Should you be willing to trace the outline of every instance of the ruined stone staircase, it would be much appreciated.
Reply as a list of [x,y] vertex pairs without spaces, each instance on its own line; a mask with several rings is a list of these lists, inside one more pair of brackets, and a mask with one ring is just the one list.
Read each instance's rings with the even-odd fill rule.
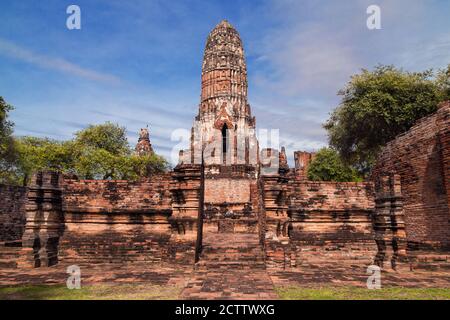
[[20,252],[22,248],[22,244],[21,241],[11,241],[9,242],[0,242],[0,269],[13,269],[17,268],[19,257],[20,259]]
[[258,234],[254,233],[212,233],[205,235],[203,242],[203,247],[199,262],[196,265],[196,269],[216,270],[225,269],[256,269],[265,270],[264,253],[260,245]]
[[409,261],[411,269],[416,270],[429,270],[438,271],[436,270],[449,271],[450,269],[450,256],[448,252],[430,251],[416,250],[418,251],[409,251],[408,256]]
[[251,232],[211,232],[204,235],[203,240],[203,248],[199,261],[195,266],[191,279],[187,283],[181,294],[182,299],[269,299],[277,299],[272,282],[266,270],[265,263],[264,252],[259,242],[259,237],[257,233]]

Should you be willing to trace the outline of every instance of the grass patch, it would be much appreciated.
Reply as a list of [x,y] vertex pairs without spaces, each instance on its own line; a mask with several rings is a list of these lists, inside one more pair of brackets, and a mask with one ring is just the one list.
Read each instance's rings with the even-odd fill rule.
[[65,285],[47,285],[25,286],[4,287],[0,289],[0,300],[170,300],[177,299],[181,289],[180,287],[170,286],[121,284],[117,285],[88,285],[84,286],[80,289],[69,290]]
[[316,288],[288,287],[277,287],[276,291],[280,299],[285,300],[450,300],[450,288],[405,288],[401,287],[383,288],[379,290],[370,290],[365,288],[351,287],[338,287]]
[[[118,284],[116,285],[87,285],[78,290],[69,290],[65,285],[46,285],[6,287],[0,288],[0,300],[169,300],[177,300],[182,287],[133,284]],[[384,288],[380,290],[369,290],[365,288],[349,287],[336,287],[314,288],[292,287],[277,287],[276,290],[279,298],[283,300],[450,300],[450,288],[406,288],[400,287]]]

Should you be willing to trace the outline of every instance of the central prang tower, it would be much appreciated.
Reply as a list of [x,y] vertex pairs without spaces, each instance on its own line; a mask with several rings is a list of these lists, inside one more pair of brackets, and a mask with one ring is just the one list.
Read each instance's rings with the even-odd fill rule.
[[206,43],[202,67],[202,85],[201,98],[200,115],[210,113],[208,106],[214,106],[218,103],[226,100],[233,104],[239,105],[240,109],[235,109],[240,115],[250,117],[250,112],[247,100],[247,71],[242,42],[238,33],[225,19],[213,29],[209,35]]
[[[236,165],[248,165],[256,167],[258,156],[258,145],[255,133],[255,119],[251,114],[251,110],[247,98],[248,85],[247,80],[247,71],[242,41],[236,29],[227,21],[223,20],[211,31],[207,39],[202,66],[201,85],[201,96],[198,115],[196,116],[194,125],[192,129],[191,148],[194,152],[189,154],[193,163],[198,163],[202,152],[207,165],[219,165],[223,166]],[[182,161],[188,160],[185,154]]]

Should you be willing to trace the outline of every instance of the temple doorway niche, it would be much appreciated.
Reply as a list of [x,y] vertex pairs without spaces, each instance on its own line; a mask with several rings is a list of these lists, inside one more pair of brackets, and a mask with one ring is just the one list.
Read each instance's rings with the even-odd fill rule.
[[227,151],[228,145],[228,137],[227,130],[228,132],[228,127],[226,123],[224,123],[224,124],[221,131],[222,139],[222,153],[223,163],[226,164]]

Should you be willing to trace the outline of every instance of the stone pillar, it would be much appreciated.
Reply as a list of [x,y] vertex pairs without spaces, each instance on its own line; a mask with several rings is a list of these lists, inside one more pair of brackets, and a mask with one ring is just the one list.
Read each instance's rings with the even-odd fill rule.
[[172,175],[171,189],[172,197],[172,215],[169,219],[172,226],[173,232],[171,239],[175,254],[175,260],[186,261],[194,261],[197,255],[196,250],[197,242],[202,240],[197,238],[201,235],[201,230],[198,230],[199,212],[201,208],[202,166],[190,164],[181,164],[174,168]]
[[200,191],[201,183],[201,165],[184,164],[176,166],[172,174],[171,192],[172,194],[172,217],[179,219],[192,219],[197,220],[199,208]]
[[27,266],[37,267],[54,265],[58,263],[58,249],[59,239],[62,235],[64,231],[64,218],[62,210],[62,174],[55,172],[36,172],[32,177],[28,192],[26,208],[26,220],[25,231],[22,238],[23,246],[23,259],[22,263]]
[[373,225],[375,233],[375,238],[378,248],[378,252],[374,262],[382,268],[386,260],[390,259],[391,267],[396,270],[397,261],[405,260],[406,256],[406,249],[407,243],[406,239],[403,204],[403,197],[401,191],[401,186],[400,175],[392,173],[393,174],[381,176],[376,182],[375,211],[373,218]]
[[[265,218],[265,241],[266,261],[267,267],[282,268],[293,266],[291,257],[292,253],[289,233],[290,219],[288,215],[288,203],[287,199],[288,179],[287,175],[289,171],[285,157],[284,149],[279,155],[279,165],[278,170],[266,170],[267,174],[262,171],[260,179],[262,180],[260,185],[262,190]],[[266,149],[262,151],[270,155],[278,155],[276,150]]]
[[315,157],[315,153],[311,153],[303,151],[296,151],[295,153],[294,151],[295,169],[295,174],[298,179],[305,180],[307,179],[307,172],[310,164],[314,158]]
[[276,176],[262,176],[263,184],[264,204],[266,215],[266,222],[268,226],[268,232],[271,232],[278,237],[287,237],[287,230],[285,225],[289,220],[287,213],[288,206],[287,205],[287,179],[282,176],[278,175]]

